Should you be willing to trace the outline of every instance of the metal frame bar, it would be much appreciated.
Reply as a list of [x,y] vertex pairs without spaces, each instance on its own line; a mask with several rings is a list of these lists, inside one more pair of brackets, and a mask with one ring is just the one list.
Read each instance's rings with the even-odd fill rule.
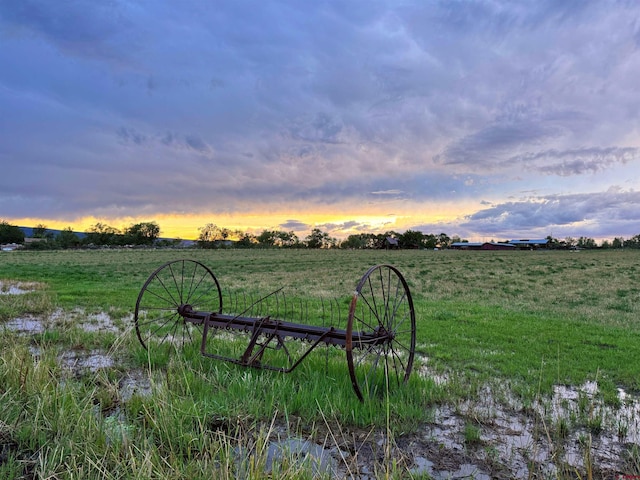
[[[343,347],[347,347],[347,331],[330,327],[321,327],[274,320],[268,316],[260,318],[229,315],[217,313],[193,311],[188,308],[180,312],[186,322],[204,326],[200,351],[203,356],[225,361],[244,366],[250,366],[287,373],[293,371],[320,343]],[[239,359],[206,352],[206,342],[210,328],[221,330],[234,330],[248,333],[252,333],[247,347]],[[288,368],[271,366],[260,362],[263,354],[274,339],[284,348],[290,366]],[[391,341],[391,337],[387,334],[353,332],[353,345],[365,348]],[[291,354],[284,344],[287,337],[306,341],[313,342],[297,360],[293,361]],[[264,337],[263,343],[258,343],[259,337]],[[253,353],[256,346],[260,347],[257,352]]]

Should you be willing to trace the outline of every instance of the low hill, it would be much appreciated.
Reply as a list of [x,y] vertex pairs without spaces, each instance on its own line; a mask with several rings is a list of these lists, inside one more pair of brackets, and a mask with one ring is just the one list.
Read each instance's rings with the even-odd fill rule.
[[[26,238],[33,238],[34,234],[34,227],[28,227],[20,226],[20,228],[24,234]],[[59,235],[62,231],[62,230],[46,228],[46,233],[54,236],[55,237]],[[86,237],[87,234],[84,232],[73,232],[81,239]]]

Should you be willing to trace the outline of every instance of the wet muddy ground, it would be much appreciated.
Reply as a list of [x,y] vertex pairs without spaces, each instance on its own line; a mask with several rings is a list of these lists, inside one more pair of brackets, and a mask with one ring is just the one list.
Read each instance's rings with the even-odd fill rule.
[[[596,381],[579,386],[556,385],[552,398],[538,398],[534,404],[527,407],[498,385],[487,386],[478,398],[453,405],[432,406],[431,421],[420,426],[412,433],[389,439],[384,431],[342,430],[339,438],[330,430],[315,429],[306,433],[300,419],[289,417],[289,424],[280,423],[277,418],[268,426],[269,440],[265,469],[269,470],[283,460],[307,463],[313,472],[335,478],[374,479],[391,470],[390,464],[414,477],[439,479],[550,478],[586,478],[590,474],[595,478],[633,478],[640,473],[640,400],[619,389],[619,406],[614,408],[601,402]],[[40,334],[66,317],[82,318],[82,328],[90,332],[122,332],[107,314],[85,315],[82,311],[67,312],[57,311],[47,320],[27,316],[9,321],[0,326],[21,335]],[[91,374],[101,369],[117,366],[117,361],[108,352],[97,350],[71,350],[59,354],[59,363],[75,375]],[[135,395],[153,395],[153,389],[148,374],[140,369],[124,373],[118,384],[120,402],[127,402]],[[117,408],[103,413],[117,432],[132,428]],[[238,450],[238,473],[242,473],[242,464],[254,453],[249,447],[246,451]],[[447,376],[436,376],[437,384],[446,385]],[[426,369],[418,374],[431,375]],[[40,354],[33,346],[34,357]],[[292,425],[299,425],[292,434]]]
[[4,282],[0,281],[0,295],[20,295],[34,290],[39,284],[28,282]]

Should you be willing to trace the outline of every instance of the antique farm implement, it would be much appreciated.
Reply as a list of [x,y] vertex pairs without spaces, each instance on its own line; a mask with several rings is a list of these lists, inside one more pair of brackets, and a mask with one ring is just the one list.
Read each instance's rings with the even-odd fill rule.
[[[241,293],[229,297],[223,309],[223,297],[218,280],[210,269],[200,262],[189,260],[179,260],[166,263],[154,271],[143,285],[136,303],[134,320],[138,338],[145,349],[162,348],[182,348],[199,341],[201,355],[238,364],[289,373],[294,369],[319,345],[335,346],[344,349],[352,386],[359,399],[407,381],[413,366],[416,329],[413,302],[407,283],[399,271],[392,265],[377,265],[370,268],[359,281],[349,304],[346,321],[334,322],[335,311],[339,313],[339,302],[321,303],[318,316],[325,319],[330,309],[330,325],[317,326],[309,323],[286,321],[295,302],[287,302],[280,289],[256,300],[243,298]],[[214,333],[219,337],[215,353],[208,351]],[[235,335],[241,333],[249,342],[238,342]],[[297,310],[302,311],[309,308],[299,304]],[[291,338],[298,341],[295,346],[290,343]]]

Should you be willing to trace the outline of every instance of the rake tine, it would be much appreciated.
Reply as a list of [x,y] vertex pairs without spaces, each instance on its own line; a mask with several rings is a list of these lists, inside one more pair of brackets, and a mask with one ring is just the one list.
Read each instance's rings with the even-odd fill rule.
[[[332,325],[336,324],[334,325],[340,326],[340,318],[339,305],[338,300],[334,297],[332,304],[332,315],[331,319]],[[336,313],[335,311],[336,318],[337,316],[337,321],[334,321],[334,315],[333,304],[335,303]]]
[[[242,306],[242,310],[244,311],[246,306],[246,293],[243,289],[242,294],[242,302],[243,302]],[[240,309],[236,310],[239,311],[240,311]]]
[[304,311],[301,298],[300,300],[299,298],[299,312],[298,310],[299,316],[299,322],[302,323],[303,321],[303,315]]

